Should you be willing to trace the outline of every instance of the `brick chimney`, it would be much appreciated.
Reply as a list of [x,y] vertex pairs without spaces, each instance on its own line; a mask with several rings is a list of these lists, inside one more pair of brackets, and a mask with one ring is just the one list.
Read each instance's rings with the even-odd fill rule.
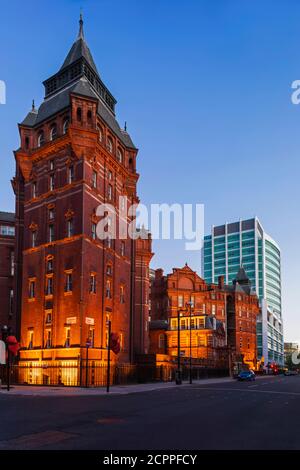
[[155,280],[159,280],[163,277],[164,271],[163,269],[159,268],[160,269],[156,269],[155,272]]
[[224,288],[225,283],[225,279],[223,275],[221,276],[219,276],[218,279],[218,286],[220,290],[223,290]]

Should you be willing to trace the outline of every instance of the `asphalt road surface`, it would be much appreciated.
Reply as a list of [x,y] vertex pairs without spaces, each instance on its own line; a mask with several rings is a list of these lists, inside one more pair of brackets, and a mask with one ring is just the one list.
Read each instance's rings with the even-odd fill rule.
[[141,450],[228,449],[300,449],[299,425],[300,421],[300,376],[284,377],[278,376],[250,382],[238,382],[203,385],[175,386],[171,389],[145,392],[126,395],[104,396],[41,397],[0,395],[0,449],[54,449]]

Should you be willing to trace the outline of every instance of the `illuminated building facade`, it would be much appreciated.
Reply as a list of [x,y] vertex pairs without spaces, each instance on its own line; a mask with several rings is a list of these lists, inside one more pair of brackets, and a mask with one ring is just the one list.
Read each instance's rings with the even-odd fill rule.
[[12,213],[0,212],[0,297],[1,301],[0,306],[0,328],[5,325],[11,327],[13,332],[16,333],[16,318],[14,314],[14,282],[15,260],[14,252],[15,248],[15,215]]
[[147,298],[149,286],[149,264],[151,257],[151,237],[135,240],[125,236],[109,237],[102,241],[97,235],[97,224],[101,219],[97,215],[97,206],[107,203],[115,209],[117,234],[121,225],[126,228],[133,222],[134,215],[128,215],[126,208],[138,201],[136,190],[138,175],[136,171],[137,150],[126,130],[121,129],[115,118],[115,99],[102,81],[84,37],[82,17],[78,36],[59,71],[44,82],[45,99],[38,109],[34,106],[19,127],[21,144],[16,153],[16,174],[13,184],[16,197],[16,258],[20,277],[15,310],[21,318],[21,361],[76,361],[85,357],[87,343],[91,360],[106,361],[108,336],[107,321],[111,319],[113,332],[119,334],[121,349],[119,356],[112,355],[112,359],[122,363],[133,362],[136,355],[147,352],[148,343],[147,339],[149,307],[143,299]]
[[[222,348],[227,347],[228,351],[231,350],[235,358],[252,368],[256,368],[256,319],[259,312],[258,298],[251,288],[251,283],[242,267],[231,285],[225,285],[223,276],[219,277],[218,284],[208,284],[186,265],[182,269],[175,268],[171,274],[164,276],[162,269],[156,270],[151,287],[151,318],[153,326],[150,352],[165,353],[173,356],[177,355],[178,341],[177,333],[178,327],[178,311],[180,315],[180,329],[181,333],[180,348],[183,356],[189,357],[191,344],[193,358],[216,359],[222,356]],[[167,326],[155,328],[155,323],[160,324],[163,320]],[[190,330],[192,340],[190,344]]]

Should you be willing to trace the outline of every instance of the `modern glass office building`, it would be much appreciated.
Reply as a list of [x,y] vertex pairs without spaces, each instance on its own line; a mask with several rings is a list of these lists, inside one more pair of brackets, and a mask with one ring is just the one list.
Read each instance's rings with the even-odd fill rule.
[[275,362],[284,365],[284,349],[281,294],[281,255],[279,246],[265,231],[257,218],[251,219],[212,227],[212,231],[210,235],[205,236],[202,257],[202,275],[208,283],[217,283],[219,275],[224,275],[226,284],[231,284],[237,273],[240,266],[243,265],[255,291],[260,298],[262,313],[258,320],[257,329],[258,360],[263,360],[265,365]]

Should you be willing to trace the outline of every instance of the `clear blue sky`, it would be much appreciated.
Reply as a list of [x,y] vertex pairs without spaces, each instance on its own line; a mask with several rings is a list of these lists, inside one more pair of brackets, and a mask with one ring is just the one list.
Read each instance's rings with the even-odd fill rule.
[[[7,82],[7,105],[0,107],[1,139],[0,206],[1,210],[14,210],[14,198],[9,182],[14,173],[13,149],[19,147],[16,123],[22,120],[30,108],[32,97],[39,105],[43,97],[42,81],[58,70],[77,33],[79,10],[83,7],[86,37],[103,80],[118,100],[117,111],[120,124],[127,120],[129,131],[139,149],[138,169],[141,174],[138,192],[143,203],[177,202],[205,204],[206,230],[212,225],[257,215],[268,232],[281,246],[283,263],[284,321],[286,340],[300,340],[299,282],[300,260],[299,174],[300,166],[300,106],[291,105],[291,81],[300,78],[300,2],[296,0],[98,0],[1,1],[1,56],[0,79]],[[185,253],[181,242],[155,242],[154,267],[161,266],[168,270],[189,260],[192,267],[198,268],[200,256]]]

